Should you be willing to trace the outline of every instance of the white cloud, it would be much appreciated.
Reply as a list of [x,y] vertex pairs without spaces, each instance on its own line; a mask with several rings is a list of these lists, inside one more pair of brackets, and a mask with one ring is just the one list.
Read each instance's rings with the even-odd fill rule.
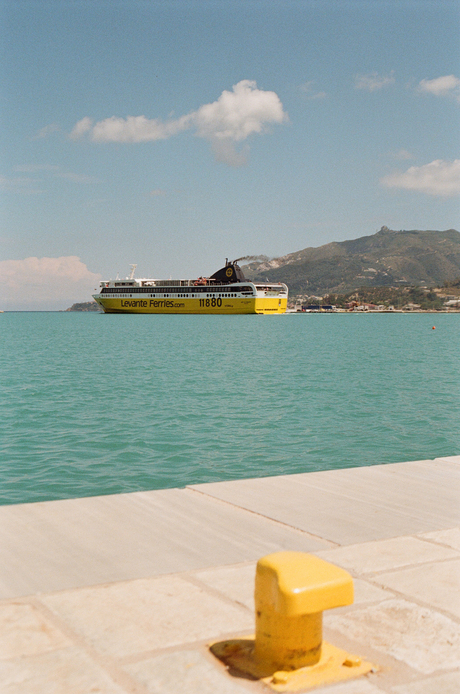
[[92,121],[89,117],[85,117],[77,122],[70,134],[70,139],[78,139],[90,130],[92,126]]
[[392,187],[421,192],[436,196],[452,196],[460,193],[460,159],[450,162],[438,159],[426,165],[410,167],[406,172],[396,172],[384,177],[379,181],[386,187]]
[[[150,120],[143,116],[129,116],[125,119],[113,116],[94,124],[90,129],[85,126],[84,133],[91,129],[91,139],[95,142],[101,143],[106,142],[136,143],[166,139],[189,127],[187,116],[179,119],[169,121],[164,123],[157,119]],[[75,127],[71,134],[75,132]]]
[[446,76],[442,76],[431,80],[422,79],[418,86],[418,91],[422,93],[428,93],[435,96],[450,97],[456,99],[460,104],[460,79],[451,74]]
[[40,193],[44,192],[43,186],[52,179],[60,178],[78,184],[84,184],[89,185],[101,183],[101,180],[93,176],[71,172],[61,172],[59,166],[53,165],[40,165],[30,164],[13,167],[16,172],[35,174],[41,174],[41,178],[35,177],[16,176],[10,177],[0,176],[0,187],[18,193],[27,194]]
[[31,257],[20,260],[12,260],[0,261],[0,275],[2,279],[0,294],[0,308],[8,310],[29,310],[64,309],[69,307],[73,303],[83,301],[91,301],[91,295],[101,279],[100,275],[90,272],[84,263],[76,255],[56,258],[42,257],[44,258]]
[[355,88],[372,92],[376,91],[389,86],[395,82],[395,79],[392,73],[386,76],[380,76],[377,72],[373,72],[366,75],[357,75],[355,78]]
[[10,177],[0,176],[0,188],[16,193],[27,194],[32,194],[43,193],[42,189],[36,187],[40,182],[39,180],[27,177]]
[[234,86],[232,92],[225,90],[217,101],[202,106],[191,116],[197,127],[197,134],[208,139],[225,139],[235,141],[242,141],[252,134],[264,132],[267,123],[282,123],[288,116],[284,113],[282,104],[276,93],[257,89],[256,81],[243,80]]
[[249,148],[247,145],[241,149],[237,150],[231,140],[227,139],[217,139],[210,140],[213,153],[217,161],[224,163],[230,166],[237,167],[244,166],[247,162],[247,156],[249,152]]
[[300,91],[305,95],[307,99],[312,100],[316,100],[323,99],[327,97],[327,93],[323,91],[315,91],[314,85],[316,81],[312,80],[304,83],[300,86]]
[[53,123],[46,126],[39,130],[37,134],[32,138],[32,140],[41,139],[43,139],[47,137],[51,134],[55,132],[59,132],[60,131],[60,127],[57,123]]
[[327,93],[323,91],[319,91],[321,92],[317,92],[310,96],[310,97],[312,100],[323,99],[327,97]]
[[245,160],[245,153],[237,152],[234,145],[243,141],[253,134],[260,134],[266,132],[268,124],[281,123],[287,120],[281,101],[275,92],[260,90],[254,81],[244,80],[233,86],[233,91],[224,90],[216,101],[202,106],[195,111],[179,118],[163,122],[159,119],[149,119],[144,116],[129,116],[125,119],[113,116],[93,124],[92,120],[86,117],[77,123],[70,134],[74,140],[86,135],[95,143],[112,142],[131,143],[150,142],[167,139],[183,131],[194,129],[196,135],[209,141],[217,159],[235,166],[241,165]]

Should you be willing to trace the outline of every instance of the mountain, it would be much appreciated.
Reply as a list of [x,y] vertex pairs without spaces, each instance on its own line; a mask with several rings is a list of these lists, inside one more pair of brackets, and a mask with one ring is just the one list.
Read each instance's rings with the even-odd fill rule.
[[290,295],[323,295],[327,293],[346,293],[362,287],[391,286],[403,286],[407,284],[417,286],[439,286],[445,281],[460,277],[460,233],[453,229],[445,231],[393,231],[384,226],[376,234],[348,241],[330,243],[316,248],[309,248],[267,261],[250,263],[244,267],[244,274],[249,279],[257,281],[284,281],[289,287]]
[[98,312],[102,312],[102,311],[99,305],[96,301],[87,302],[75,303],[69,308],[65,309],[67,311],[94,312],[94,311]]

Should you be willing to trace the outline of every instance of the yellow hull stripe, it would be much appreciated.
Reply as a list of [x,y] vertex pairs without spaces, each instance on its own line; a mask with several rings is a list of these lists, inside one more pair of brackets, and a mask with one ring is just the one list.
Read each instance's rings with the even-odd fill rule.
[[287,299],[283,298],[262,297],[222,299],[222,306],[212,306],[212,300],[209,300],[209,306],[203,305],[207,300],[180,298],[161,299],[139,298],[105,298],[99,297],[98,302],[106,313],[141,313],[164,314],[260,314],[286,313]]

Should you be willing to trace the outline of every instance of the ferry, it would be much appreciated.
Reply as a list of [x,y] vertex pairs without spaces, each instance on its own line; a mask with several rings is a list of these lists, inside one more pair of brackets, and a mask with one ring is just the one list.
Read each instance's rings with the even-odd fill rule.
[[125,279],[100,281],[99,293],[92,296],[105,313],[199,314],[281,314],[287,312],[288,286],[283,283],[269,282],[265,283],[248,281],[237,263],[240,258],[234,261],[226,259],[225,266],[209,277],[199,277],[193,280],[187,279],[170,280],[135,278],[136,265],[131,265],[131,274]]

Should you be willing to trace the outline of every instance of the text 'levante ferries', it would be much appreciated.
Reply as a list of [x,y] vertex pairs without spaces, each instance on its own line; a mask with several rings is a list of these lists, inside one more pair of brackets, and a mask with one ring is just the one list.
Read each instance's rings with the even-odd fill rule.
[[178,280],[134,279],[136,265],[132,265],[131,275],[124,280],[118,279],[100,282],[100,292],[92,296],[106,313],[234,314],[276,314],[285,313],[287,308],[288,289],[285,283],[254,283],[247,280],[237,262],[226,260],[225,266],[209,277],[200,277],[194,280]]

